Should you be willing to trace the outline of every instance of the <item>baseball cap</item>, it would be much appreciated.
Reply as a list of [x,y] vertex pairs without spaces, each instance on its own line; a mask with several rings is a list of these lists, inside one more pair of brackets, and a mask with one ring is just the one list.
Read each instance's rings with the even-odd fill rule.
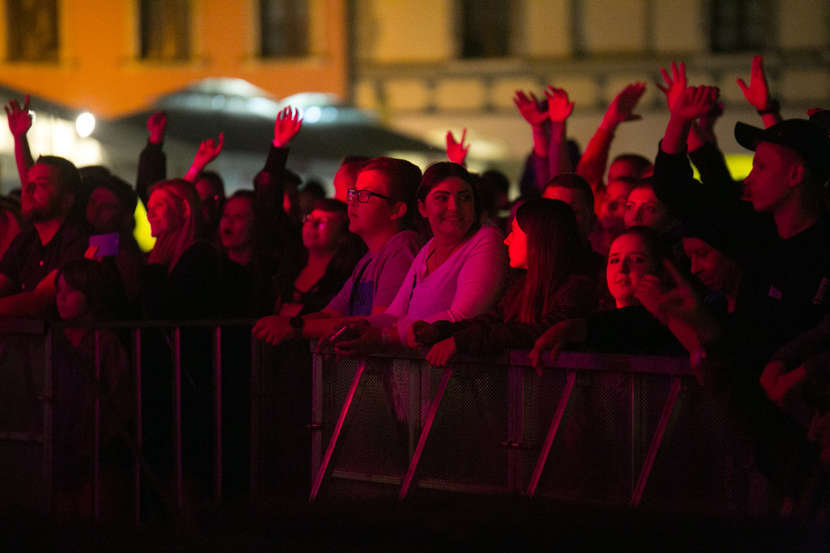
[[816,123],[803,119],[788,119],[764,129],[738,122],[734,131],[737,142],[744,147],[754,151],[760,142],[768,142],[781,145],[791,149],[800,155],[808,167],[826,179],[830,176],[830,140],[826,130]]

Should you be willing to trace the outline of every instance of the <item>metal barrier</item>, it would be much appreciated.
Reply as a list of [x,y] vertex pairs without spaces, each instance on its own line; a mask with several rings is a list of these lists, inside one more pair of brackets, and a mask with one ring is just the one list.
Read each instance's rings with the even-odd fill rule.
[[[729,435],[716,406],[699,390],[686,359],[565,352],[538,376],[522,350],[491,359],[458,358],[451,367],[435,369],[418,357],[374,356],[356,361],[333,361],[315,356],[312,426],[315,430],[312,455],[313,478],[310,500],[317,500],[326,482],[363,482],[376,493],[391,485],[402,500],[417,488],[486,493],[540,494],[579,501],[620,503],[636,506],[645,502],[731,512],[746,510],[747,483],[735,484],[736,474],[747,473],[747,455],[740,440]],[[562,484],[580,477],[579,472],[601,472],[612,466],[594,492],[562,493]],[[682,498],[682,488],[694,488],[697,477],[710,490],[690,490],[694,500]],[[404,452],[406,464],[388,462],[396,447]],[[600,435],[597,448],[583,446]],[[648,486],[657,472],[658,482]]]
[[[435,489],[473,493],[503,493],[550,496],[579,501],[658,505],[666,496],[678,502],[687,489],[677,483],[676,466],[700,463],[693,450],[725,428],[709,405],[702,404],[686,360],[660,357],[564,353],[538,375],[528,362],[527,352],[515,351],[492,359],[458,358],[450,368],[434,369],[416,354],[333,361],[317,355],[311,357],[310,489],[309,499],[314,502],[332,481],[380,484],[403,500],[415,490]],[[277,460],[262,440],[282,430],[269,407],[305,390],[280,390],[272,398],[265,393],[265,345],[250,337],[251,320],[151,321],[98,324],[91,328],[94,335],[93,387],[94,391],[91,513],[96,520],[101,516],[101,421],[102,332],[127,332],[134,390],[134,427],[122,429],[132,453],[134,511],[137,524],[142,518],[143,495],[153,488],[174,511],[184,508],[188,467],[183,458],[183,332],[209,334],[210,382],[212,454],[210,458],[212,498],[222,500],[225,468],[223,422],[225,394],[223,378],[228,362],[240,361],[227,346],[227,334],[236,328],[250,344],[249,394],[249,490],[256,499],[264,494],[263,475],[273,472]],[[148,331],[165,335],[170,352],[170,385],[172,497],[166,495],[165,479],[147,459],[147,375],[157,378],[158,367],[148,367],[144,354]],[[67,326],[38,322],[0,321],[0,334],[25,334],[43,341],[43,391],[39,395],[42,426],[38,433],[0,432],[0,441],[16,440],[41,445],[40,475],[44,489],[44,510],[50,509],[53,467],[54,339]],[[710,448],[715,457],[726,456],[725,482],[746,468],[737,439],[727,435]],[[701,496],[701,506],[721,502],[720,511],[745,511],[746,486],[727,482],[728,490]],[[706,485],[721,486],[718,475],[704,474]],[[571,490],[561,491],[584,473],[590,474]],[[695,424],[703,432],[688,434]]]

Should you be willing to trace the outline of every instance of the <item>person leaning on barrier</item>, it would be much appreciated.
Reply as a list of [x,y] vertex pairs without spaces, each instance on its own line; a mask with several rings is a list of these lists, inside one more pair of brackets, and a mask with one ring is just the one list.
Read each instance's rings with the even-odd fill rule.
[[350,331],[328,340],[338,354],[359,355],[401,345],[417,347],[412,323],[419,320],[430,322],[445,320],[455,322],[471,318],[486,312],[493,307],[500,296],[507,268],[506,250],[501,232],[493,227],[479,224],[480,213],[474,176],[460,165],[448,161],[431,165],[424,174],[417,194],[419,211],[429,224],[433,237],[417,254],[393,302],[384,313],[347,325]]
[[411,264],[419,245],[419,236],[410,230],[416,189],[421,177],[420,169],[406,160],[382,157],[369,160],[359,172],[355,186],[347,192],[349,201],[348,214],[350,231],[361,237],[369,250],[358,262],[349,278],[334,298],[321,311],[293,318],[277,315],[261,318],[252,330],[256,337],[275,345],[287,339],[300,336],[313,339],[327,335],[343,323],[346,317],[365,316],[384,312],[394,297]]
[[0,316],[43,317],[54,304],[55,296],[55,276],[59,268],[66,262],[83,257],[88,245],[88,236],[86,228],[69,216],[74,207],[76,194],[81,185],[81,178],[75,166],[66,159],[52,156],[42,156],[27,171],[21,194],[21,215],[33,225],[18,235],[12,243],[0,262]]
[[585,316],[593,309],[596,301],[596,284],[586,240],[581,239],[576,218],[570,206],[559,200],[535,199],[525,203],[518,209],[512,224],[512,229],[506,240],[511,268],[522,270],[522,274],[508,290],[493,312],[460,322],[437,321],[431,324],[419,321],[413,324],[417,345],[432,346],[426,356],[427,361],[434,366],[443,366],[456,353],[473,355],[498,354],[509,348],[530,349],[535,341],[547,328],[562,320]]

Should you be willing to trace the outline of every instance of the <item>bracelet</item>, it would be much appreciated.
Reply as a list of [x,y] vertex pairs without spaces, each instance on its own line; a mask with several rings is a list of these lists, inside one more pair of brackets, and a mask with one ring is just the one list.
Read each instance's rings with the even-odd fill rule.
[[768,104],[766,108],[761,110],[757,110],[758,115],[775,114],[780,111],[780,103],[776,100],[771,100]]

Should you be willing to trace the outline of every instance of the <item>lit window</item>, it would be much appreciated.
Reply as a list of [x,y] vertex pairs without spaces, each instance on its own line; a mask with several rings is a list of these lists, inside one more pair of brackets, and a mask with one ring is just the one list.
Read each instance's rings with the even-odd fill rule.
[[140,57],[147,60],[168,61],[183,61],[190,58],[190,0],[140,0]]
[[305,0],[260,0],[260,55],[265,58],[276,57],[303,57],[309,55],[309,37],[310,33],[309,12],[309,2]]
[[57,0],[6,0],[7,44],[8,59],[14,61],[56,61],[58,57],[59,40],[58,27],[58,11]]
[[711,2],[710,20],[711,24],[710,43],[712,52],[757,51],[763,49],[766,43],[766,35],[768,30],[767,19],[770,8],[768,0],[716,0]]

